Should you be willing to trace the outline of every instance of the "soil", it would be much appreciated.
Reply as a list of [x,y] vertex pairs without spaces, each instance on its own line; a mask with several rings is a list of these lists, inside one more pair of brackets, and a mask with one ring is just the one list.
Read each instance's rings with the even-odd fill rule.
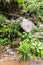
[[0,62],[0,65],[43,65],[43,62],[41,60],[40,62],[32,60],[31,61],[27,61],[23,62],[24,61],[13,60],[15,61],[8,61]]
[[7,49],[7,52],[6,50],[0,59],[0,65],[43,65],[43,59],[39,59],[35,58],[27,61],[23,61],[18,58],[20,57],[18,57],[16,52],[12,51],[12,49]]
[[6,61],[4,62],[0,62],[0,65],[30,65],[29,62],[25,62],[15,61]]

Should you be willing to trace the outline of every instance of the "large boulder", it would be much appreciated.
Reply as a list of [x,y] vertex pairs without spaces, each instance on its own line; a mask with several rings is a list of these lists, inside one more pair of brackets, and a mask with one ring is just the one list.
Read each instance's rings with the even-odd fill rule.
[[22,20],[21,19],[22,23],[21,21],[21,27],[24,31],[29,32],[31,31],[33,27],[35,27],[34,23],[31,21],[27,19],[23,18],[21,18]]

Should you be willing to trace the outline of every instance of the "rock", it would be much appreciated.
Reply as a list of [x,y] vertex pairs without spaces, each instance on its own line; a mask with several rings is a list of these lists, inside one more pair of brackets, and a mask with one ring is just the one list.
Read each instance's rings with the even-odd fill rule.
[[14,57],[10,57],[9,60],[19,60],[19,58],[15,57],[14,59]]
[[20,19],[22,19],[21,26],[21,27],[24,31],[29,32],[31,31],[33,27],[35,27],[34,23],[31,21],[27,19],[23,18]]
[[33,38],[35,38],[37,35],[39,39],[42,40],[43,40],[43,32],[39,33],[41,32],[37,32],[33,34],[32,37]]
[[10,54],[8,53],[12,51],[12,49],[8,49],[4,52],[7,54]]
[[40,24],[39,27],[43,29],[43,24]]
[[36,32],[35,35],[38,35],[43,36],[43,32],[39,33],[41,32]]
[[7,52],[11,52],[13,50],[11,49],[7,49]]
[[3,57],[8,57],[8,55],[7,54],[3,54]]
[[16,53],[12,51],[8,53],[11,55],[14,55]]
[[14,53],[16,52],[11,49],[7,49],[6,52],[6,54],[12,55],[16,54]]
[[4,21],[7,23],[5,24],[8,24],[12,21],[9,20]]
[[4,59],[0,59],[0,62],[4,62]]
[[42,63],[40,59],[40,62],[38,58],[37,60],[33,59],[35,60],[31,60],[30,65],[43,65],[43,63]]

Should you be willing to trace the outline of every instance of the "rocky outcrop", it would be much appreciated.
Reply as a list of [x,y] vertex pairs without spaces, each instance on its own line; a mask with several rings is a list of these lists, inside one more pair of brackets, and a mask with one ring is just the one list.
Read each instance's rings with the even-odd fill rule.
[[29,32],[31,31],[33,27],[35,27],[34,23],[31,21],[27,19],[23,18],[21,18],[22,23],[21,21],[21,27],[24,31]]

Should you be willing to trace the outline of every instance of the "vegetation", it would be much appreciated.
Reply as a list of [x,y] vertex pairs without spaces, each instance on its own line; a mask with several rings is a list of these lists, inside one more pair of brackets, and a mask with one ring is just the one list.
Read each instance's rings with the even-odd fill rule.
[[[43,48],[43,42],[41,42],[37,39],[39,38],[34,38],[32,41],[32,46],[31,47],[33,55],[34,53],[36,57],[37,56],[41,57],[43,53],[41,52]],[[33,51],[34,51],[34,52],[33,53]]]
[[0,14],[0,22],[2,22],[3,20],[3,22],[7,19],[4,15]]
[[[15,22],[17,21],[11,22],[8,24],[6,22],[6,16],[5,18],[2,14],[0,17],[0,44],[2,41],[2,45],[5,44],[4,41],[6,42],[7,40],[11,40],[10,41],[14,39],[14,38],[20,37],[20,31],[19,33],[20,28],[20,24],[19,23],[18,25],[19,21]],[[3,20],[3,18],[4,18],[4,19]],[[5,20],[5,21],[4,22],[4,20]],[[16,36],[17,36],[18,37],[16,37]]]
[[[42,20],[43,16],[43,13],[42,15],[43,9],[43,1],[39,1],[35,0],[30,2],[31,4],[27,6],[27,8],[30,12],[31,13],[36,14],[37,18],[37,21],[42,21],[43,23],[43,18]],[[42,10],[42,11],[41,12],[41,10]]]
[[22,60],[28,60],[26,59],[30,58],[30,53],[29,55],[30,50],[28,49],[30,49],[30,45],[24,41],[22,42],[20,42],[20,47],[18,49],[20,57]]
[[[39,28],[38,25],[43,23],[43,1],[41,0],[0,0],[0,47],[2,45],[3,46],[10,45],[11,42],[15,41],[15,40],[20,38],[21,40],[18,46],[18,50],[20,57],[20,59],[25,60],[29,59],[31,56],[39,57],[42,58],[43,56],[43,41],[39,41],[41,40],[37,37],[39,36],[35,36],[33,39],[32,34],[33,36],[35,32],[41,32],[39,33],[43,32],[43,28]],[[15,20],[20,16],[24,16],[24,18],[26,14],[28,19],[29,17],[29,21],[30,20],[34,23],[36,27],[31,30],[30,32],[26,32],[22,29],[20,25],[21,25],[21,21]],[[12,20],[13,18],[13,22]]]
[[5,46],[9,44],[10,41],[8,41],[10,40],[6,38],[2,39],[0,37],[0,45],[1,45]]
[[[32,38],[32,36],[30,36],[31,38],[27,38],[25,36],[24,41],[20,42],[20,47],[18,48],[19,50],[20,57],[21,59],[26,60],[28,57],[31,58],[31,56],[42,57],[43,56],[43,51],[42,51],[43,50],[43,42],[42,42],[38,39],[38,37],[31,39]],[[27,55],[25,53],[27,53]],[[29,37],[29,34],[28,34]],[[29,49],[27,50],[27,49]],[[26,56],[28,56],[26,57]],[[25,38],[26,38],[26,39]],[[29,39],[30,39],[30,40]],[[31,40],[31,41],[30,41]],[[26,55],[26,56],[25,55]],[[25,58],[24,58],[25,57]]]

